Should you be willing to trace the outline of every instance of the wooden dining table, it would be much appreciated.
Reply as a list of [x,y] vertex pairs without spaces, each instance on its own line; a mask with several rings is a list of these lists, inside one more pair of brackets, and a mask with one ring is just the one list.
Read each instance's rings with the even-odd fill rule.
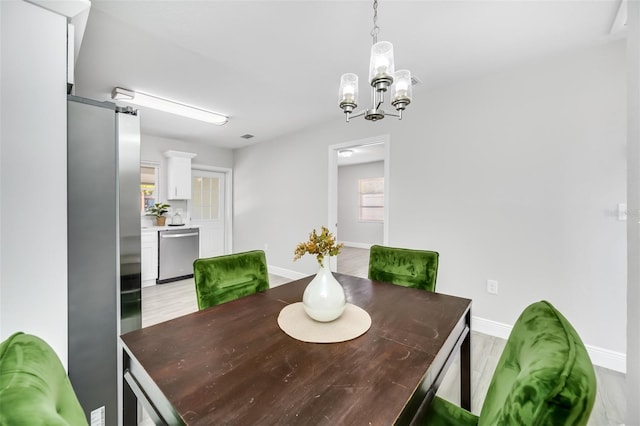
[[[419,423],[456,354],[460,353],[461,406],[470,409],[470,334],[471,300],[335,273],[336,278],[343,285],[348,302],[364,309],[371,316],[371,325],[368,331],[355,339],[339,343],[308,343],[294,339],[280,329],[277,320],[280,311],[287,305],[301,301],[304,289],[313,277],[307,277],[249,296],[125,334],[121,336],[124,353],[123,373],[126,384],[124,392],[133,392],[156,424],[219,425],[382,425]],[[136,410],[136,405],[124,403],[124,418],[130,418]]]

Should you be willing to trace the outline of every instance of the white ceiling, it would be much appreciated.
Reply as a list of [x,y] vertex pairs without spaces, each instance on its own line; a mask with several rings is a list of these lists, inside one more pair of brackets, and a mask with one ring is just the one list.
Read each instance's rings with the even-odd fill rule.
[[[384,143],[380,143],[359,145],[357,146],[347,147],[338,151],[337,164],[339,166],[345,166],[380,161],[384,161],[385,157],[385,152]],[[350,151],[350,156],[339,155],[341,151]]]
[[[367,1],[102,1],[93,0],[84,38],[76,62],[76,95],[99,100],[110,100],[110,91],[116,86],[160,96],[230,115],[230,122],[222,127],[141,108],[141,125],[144,133],[180,140],[204,142],[214,146],[233,148],[266,141],[319,123],[345,120],[337,104],[337,93],[340,74],[355,71],[360,77],[361,105],[369,103],[366,82],[371,41],[372,5]],[[620,33],[609,34],[621,0],[584,0],[418,1],[380,0],[378,9],[379,39],[394,43],[396,69],[407,68],[423,82],[414,88],[414,103],[418,103],[430,88],[447,84],[476,75],[612,40],[624,36]],[[248,141],[239,137],[247,133],[256,135]]]

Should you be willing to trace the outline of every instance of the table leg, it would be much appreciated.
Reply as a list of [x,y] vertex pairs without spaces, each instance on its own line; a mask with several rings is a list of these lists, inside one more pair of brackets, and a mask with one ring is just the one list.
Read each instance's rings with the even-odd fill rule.
[[[138,423],[137,402],[137,398],[130,386],[127,383],[123,378],[123,425],[134,425]],[[124,372],[129,368],[130,359],[127,353],[123,349],[123,358]]]
[[461,392],[461,407],[471,412],[471,337],[470,324],[471,314],[470,309],[466,316],[467,326],[469,331],[466,336],[461,346],[460,353],[460,358],[461,366],[460,364]]

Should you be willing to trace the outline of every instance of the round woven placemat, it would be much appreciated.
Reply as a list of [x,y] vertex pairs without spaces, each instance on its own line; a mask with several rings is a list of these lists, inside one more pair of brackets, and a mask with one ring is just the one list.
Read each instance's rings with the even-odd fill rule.
[[278,317],[278,325],[285,333],[294,338],[301,341],[313,343],[334,343],[347,341],[360,336],[366,332],[371,326],[371,319],[368,313],[360,307],[347,303],[343,314],[336,320],[329,322],[318,322],[309,317],[304,310],[302,301],[285,306],[281,311]]

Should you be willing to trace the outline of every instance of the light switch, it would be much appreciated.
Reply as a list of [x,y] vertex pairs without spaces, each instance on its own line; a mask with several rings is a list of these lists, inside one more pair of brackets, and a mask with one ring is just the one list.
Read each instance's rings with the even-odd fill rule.
[[498,295],[498,281],[494,280],[488,280],[486,281],[487,291],[490,294]]
[[626,221],[627,219],[627,207],[626,203],[619,203],[618,206],[618,220],[621,221]]

